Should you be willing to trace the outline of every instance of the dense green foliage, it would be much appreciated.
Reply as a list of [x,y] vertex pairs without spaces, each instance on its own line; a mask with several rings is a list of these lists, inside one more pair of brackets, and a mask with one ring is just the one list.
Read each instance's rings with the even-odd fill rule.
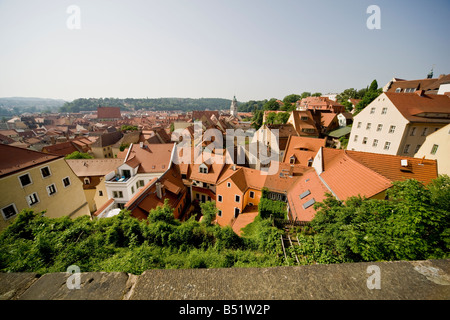
[[354,116],[367,106],[369,104],[382,93],[382,88],[378,88],[378,84],[376,80],[373,80],[370,85],[366,88],[361,89],[357,91],[353,88],[346,89],[341,93],[337,95],[336,100],[340,103],[345,106],[347,111],[351,111],[353,107],[352,108],[352,104],[347,99],[362,99],[355,107],[355,111]]
[[268,218],[272,215],[273,218],[280,219],[286,219],[286,203],[282,201],[267,199],[269,198],[262,197],[259,202],[258,209],[259,214],[263,219]]
[[202,98],[198,99],[184,98],[158,98],[154,99],[144,98],[128,98],[124,99],[116,98],[80,98],[71,102],[67,102],[60,108],[60,112],[96,111],[98,106],[108,106],[119,107],[123,110],[138,110],[142,109],[147,110],[160,110],[164,111],[177,110],[185,111],[200,110],[218,110],[229,109],[232,100],[217,98]]
[[290,113],[288,112],[269,112],[266,116],[266,124],[285,124],[288,120],[290,116]]
[[[26,209],[21,212],[11,225],[0,234],[0,272],[65,272],[70,265],[78,265],[82,271],[121,271],[137,274],[152,268],[182,268],[255,267],[277,266],[285,264],[280,238],[283,231],[275,227],[272,218],[284,218],[285,203],[267,199],[267,189],[263,191],[258,215],[253,222],[242,229],[243,237],[237,236],[231,228],[211,224],[217,211],[213,202],[207,202],[201,205],[203,218],[200,223],[193,217],[184,222],[173,219],[173,210],[166,204],[151,211],[147,220],[140,221],[132,217],[125,211],[111,218],[91,220],[87,216],[73,219],[67,217],[52,219]],[[308,227],[300,227],[298,234],[290,235],[298,238],[300,245],[286,248],[288,254],[296,253],[301,264],[396,260],[450,259],[450,178],[443,174],[426,187],[416,180],[396,181],[387,192],[388,200],[367,199],[353,197],[341,202],[330,195],[323,202],[314,204],[318,212]],[[297,263],[293,257],[291,264]]]
[[93,159],[94,157],[87,153],[82,153],[78,151],[74,151],[74,152],[70,154],[65,156],[65,159]]
[[450,258],[450,209],[448,201],[450,194],[450,178],[446,176],[440,176],[427,188],[414,179],[395,183],[387,192],[389,200],[363,199],[359,197],[350,197],[344,203],[330,196],[321,203],[315,205],[318,211],[310,226],[297,235],[301,245],[295,248],[303,263],[336,263],[345,262],[437,259]]
[[[53,219],[45,217],[40,213],[35,213],[30,210],[24,210],[0,236],[0,271],[7,272],[65,272],[69,265],[78,265],[82,271],[121,271],[139,274],[148,269],[155,268],[205,268],[257,266],[274,266],[279,264],[276,244],[267,241],[267,235],[279,232],[269,224],[260,224],[252,237],[244,238],[238,237],[231,228],[212,225],[205,219],[200,223],[193,217],[183,223],[174,219],[172,210],[167,204],[151,211],[147,220],[140,221],[130,216],[128,212],[122,211],[119,215],[109,218],[91,220],[86,216],[72,220],[68,217]],[[210,209],[211,205],[205,205],[205,210]]]

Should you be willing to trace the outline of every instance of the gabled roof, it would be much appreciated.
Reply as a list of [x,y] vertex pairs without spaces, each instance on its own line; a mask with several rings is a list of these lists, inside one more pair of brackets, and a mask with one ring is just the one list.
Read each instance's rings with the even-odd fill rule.
[[325,147],[326,143],[326,138],[321,139],[317,138],[291,136],[288,141],[285,152],[283,158],[283,162],[290,163],[290,157],[294,155],[297,160],[296,164],[300,164],[306,166],[308,165],[308,160],[315,157],[320,148],[321,147]]
[[[425,94],[419,95],[419,93],[398,93],[386,92],[385,94],[388,98],[408,121],[413,122],[425,122],[448,123],[450,122],[450,97],[445,95],[436,95],[432,94],[428,95]],[[427,117],[426,114],[436,114],[432,117]],[[440,118],[435,117],[437,114],[441,114]]]
[[0,145],[0,177],[2,177],[34,167],[45,163],[51,161],[62,158],[62,156],[52,154],[48,154],[40,152],[22,148],[1,144]]
[[323,152],[324,172],[320,175],[327,185],[340,200],[346,200],[348,197],[360,195],[368,198],[382,192],[391,186],[391,181],[385,177],[375,172],[352,158],[343,150],[323,148]]
[[140,144],[134,144],[130,145],[130,148],[125,149],[121,156],[126,152],[126,157],[123,162],[134,168],[139,167],[137,172],[140,173],[163,172],[167,170],[170,164],[172,151],[174,147],[174,144],[148,144],[142,143],[142,148]]

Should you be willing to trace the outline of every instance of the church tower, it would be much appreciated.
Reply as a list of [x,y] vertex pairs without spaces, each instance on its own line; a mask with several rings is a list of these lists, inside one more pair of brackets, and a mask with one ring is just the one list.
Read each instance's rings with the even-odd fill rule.
[[238,108],[237,107],[237,101],[235,96],[234,96],[232,101],[231,103],[230,110],[230,114],[235,117],[237,117]]

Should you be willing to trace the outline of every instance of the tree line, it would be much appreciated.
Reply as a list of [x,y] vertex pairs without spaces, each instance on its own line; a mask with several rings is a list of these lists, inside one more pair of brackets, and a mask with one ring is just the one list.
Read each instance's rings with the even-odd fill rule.
[[76,113],[82,111],[96,111],[99,106],[119,107],[125,111],[142,110],[171,111],[178,110],[182,111],[203,110],[216,110],[229,109],[232,100],[217,98],[201,98],[197,99],[187,98],[156,98],[152,99],[146,98],[127,98],[123,99],[117,98],[80,98],[66,103],[58,111],[63,112]]

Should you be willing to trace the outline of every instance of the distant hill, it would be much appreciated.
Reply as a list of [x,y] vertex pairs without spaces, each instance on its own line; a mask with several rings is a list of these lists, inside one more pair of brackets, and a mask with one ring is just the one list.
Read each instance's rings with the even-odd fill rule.
[[63,112],[96,111],[98,106],[114,106],[119,107],[123,110],[138,110],[142,109],[147,110],[179,110],[183,111],[202,110],[208,109],[211,110],[218,110],[229,109],[231,103],[231,99],[211,98],[201,98],[197,99],[187,98],[156,98],[152,99],[146,98],[127,98],[123,99],[115,98],[80,98],[70,102],[66,102],[58,111]]
[[4,98],[0,98],[0,106],[3,107],[11,108],[15,107],[24,108],[34,107],[39,108],[46,108],[59,107],[63,106],[66,101],[61,99],[38,98],[32,97],[8,97]]
[[29,113],[42,112],[54,112],[64,105],[65,101],[61,99],[38,98],[32,97],[6,97],[4,98],[0,98],[0,116],[10,117],[11,116],[18,115],[29,112]]

